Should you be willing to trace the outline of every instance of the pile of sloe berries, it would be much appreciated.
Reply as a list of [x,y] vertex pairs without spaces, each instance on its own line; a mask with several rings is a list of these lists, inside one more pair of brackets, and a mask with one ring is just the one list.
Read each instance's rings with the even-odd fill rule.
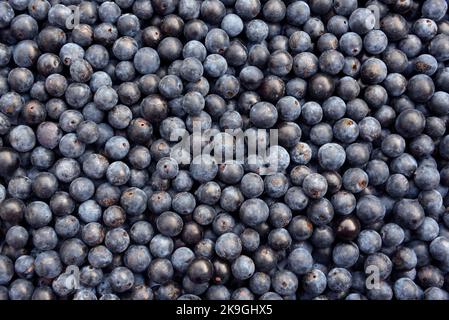
[[[449,131],[449,26],[446,0],[114,0],[0,0],[0,300],[49,299],[109,300],[122,299],[263,299],[345,299],[350,300],[449,299]],[[172,134],[180,129],[191,134],[197,122],[202,131],[225,137],[227,131],[257,134],[257,139],[267,140],[269,129],[277,129],[279,146],[271,145],[268,158],[220,163],[211,154],[189,164],[179,160],[190,151],[172,152],[180,139]],[[273,154],[279,160],[276,173],[262,174]],[[231,144],[223,143],[216,150],[236,152]],[[204,148],[215,142],[203,141]]]

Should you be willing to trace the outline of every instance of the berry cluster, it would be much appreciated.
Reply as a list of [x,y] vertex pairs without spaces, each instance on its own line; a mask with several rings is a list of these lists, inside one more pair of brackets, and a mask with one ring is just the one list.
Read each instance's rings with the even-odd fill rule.
[[[112,300],[117,299],[345,299],[350,300],[449,299],[449,131],[449,21],[446,0],[98,0],[0,0],[0,299],[54,299]],[[277,129],[279,145],[270,145],[269,157],[249,156],[243,161],[217,162],[216,153],[193,158],[190,150],[175,150],[179,140],[175,132],[191,134],[197,126],[214,139],[201,142],[200,148],[236,153],[234,146],[215,137],[233,137],[232,133],[256,134],[258,141],[268,141],[268,130]],[[262,173],[276,159],[276,172]]]

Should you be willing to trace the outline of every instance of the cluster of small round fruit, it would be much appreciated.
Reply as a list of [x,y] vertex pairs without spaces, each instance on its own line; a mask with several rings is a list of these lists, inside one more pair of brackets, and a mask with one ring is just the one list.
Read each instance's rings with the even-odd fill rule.
[[[102,299],[348,299],[449,299],[449,133],[449,23],[446,0],[114,0],[0,0],[0,299]],[[259,140],[267,140],[269,130],[277,130],[278,145],[271,145],[269,158],[257,155],[244,161],[218,162],[215,156],[222,151],[236,152],[231,145],[214,138],[235,133],[256,133]],[[172,152],[179,138],[174,132],[192,133],[196,124],[214,140],[201,142],[200,149],[215,144],[214,152],[185,163]],[[275,156],[277,172],[262,174]]]

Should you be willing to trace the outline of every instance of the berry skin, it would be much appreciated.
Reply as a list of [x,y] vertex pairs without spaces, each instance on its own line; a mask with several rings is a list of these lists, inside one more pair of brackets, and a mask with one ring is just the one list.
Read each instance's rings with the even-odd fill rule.
[[306,177],[303,182],[303,189],[307,195],[311,198],[316,199],[323,197],[326,194],[328,186],[326,180],[322,175],[318,174],[311,174]]
[[299,248],[297,248],[291,252],[288,258],[288,263],[290,268],[295,274],[300,275],[306,274],[308,272],[312,270],[313,264],[313,259],[311,255],[307,250]]
[[224,259],[228,260],[232,260],[239,256],[241,251],[241,242],[239,238],[235,234],[231,233],[225,233],[218,238],[216,242],[216,252],[218,256]]

